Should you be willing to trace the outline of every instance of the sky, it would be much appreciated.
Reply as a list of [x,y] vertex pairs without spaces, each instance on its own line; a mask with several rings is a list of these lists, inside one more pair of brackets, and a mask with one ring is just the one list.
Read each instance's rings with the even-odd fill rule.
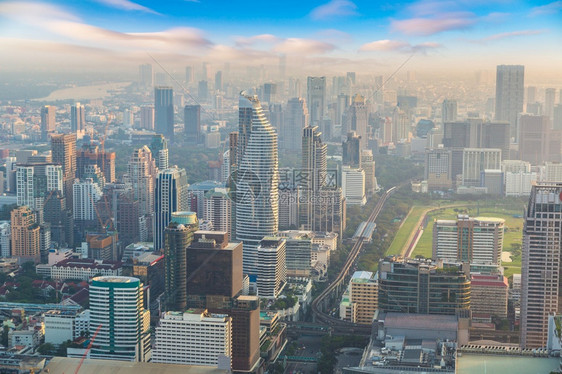
[[234,66],[275,66],[283,55],[289,67],[304,71],[351,69],[360,73],[391,70],[412,56],[409,67],[426,71],[492,69],[499,64],[524,64],[529,69],[558,76],[562,75],[562,1],[476,0],[363,1],[355,0],[279,1],[147,0],[0,1],[0,72],[30,69],[116,69],[133,66],[156,59],[162,64],[182,66],[206,61],[213,65],[228,63]]

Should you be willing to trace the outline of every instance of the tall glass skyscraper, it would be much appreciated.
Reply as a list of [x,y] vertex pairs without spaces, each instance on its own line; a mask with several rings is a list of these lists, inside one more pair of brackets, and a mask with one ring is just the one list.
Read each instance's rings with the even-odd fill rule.
[[171,168],[160,171],[157,177],[155,187],[155,194],[154,229],[153,233],[154,243],[154,250],[157,251],[163,248],[164,242],[163,236],[165,228],[167,227],[172,219],[172,212],[188,210],[188,190],[187,175],[185,169],[175,168]]
[[169,138],[173,137],[174,133],[174,116],[173,93],[173,87],[161,86],[163,87],[155,87],[155,131],[164,135]]
[[511,130],[510,135],[518,144],[519,140],[519,128],[517,118],[520,113],[523,112],[524,94],[524,66],[520,65],[497,65],[496,82],[496,102],[495,119],[498,121],[506,121],[510,123]]
[[264,114],[257,96],[250,96],[242,93],[239,100],[239,129],[238,152],[239,165],[237,173],[235,194],[236,202],[236,238],[243,242],[243,267],[244,273],[256,275],[258,262],[258,245],[265,236],[274,236],[278,230],[278,153],[277,134]]

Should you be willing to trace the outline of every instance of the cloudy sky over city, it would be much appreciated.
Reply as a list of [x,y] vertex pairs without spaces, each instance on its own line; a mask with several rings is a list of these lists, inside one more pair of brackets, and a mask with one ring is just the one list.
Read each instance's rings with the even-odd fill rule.
[[284,54],[288,62],[301,66],[348,67],[359,71],[376,66],[387,67],[394,66],[412,55],[417,66],[426,69],[469,65],[476,69],[501,63],[519,63],[548,71],[562,65],[562,1],[544,2],[497,0],[354,1],[350,0],[302,1],[295,0],[247,2],[202,0],[179,0],[159,1],[137,0],[85,0],[81,1],[0,1],[0,48],[5,51],[0,58],[0,69],[8,70],[13,67],[82,65],[119,66],[146,60],[149,53],[167,63],[197,61],[224,62],[241,65],[272,65]]

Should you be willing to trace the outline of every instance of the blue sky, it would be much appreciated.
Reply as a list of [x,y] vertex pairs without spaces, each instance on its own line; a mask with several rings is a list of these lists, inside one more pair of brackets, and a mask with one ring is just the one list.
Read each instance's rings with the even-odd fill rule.
[[313,67],[317,64],[337,66],[342,65],[392,64],[414,53],[420,66],[440,68],[462,63],[481,68],[488,64],[519,63],[535,65],[537,69],[560,69],[562,61],[562,1],[456,0],[376,1],[333,0],[329,1],[236,1],[188,0],[150,1],[146,0],[0,1],[0,49],[14,52],[0,57],[0,69],[31,64],[30,59],[39,60],[44,64],[95,63],[121,65],[137,62],[149,52],[167,61],[216,61],[243,64],[272,64],[283,53],[289,61]]

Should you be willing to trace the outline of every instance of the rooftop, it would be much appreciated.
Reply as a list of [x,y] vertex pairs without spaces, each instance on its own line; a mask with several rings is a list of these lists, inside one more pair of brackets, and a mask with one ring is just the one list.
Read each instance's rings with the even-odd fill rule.
[[[224,374],[230,371],[209,367],[186,365],[163,364],[109,360],[85,359],[80,369],[80,374],[97,374],[102,373],[125,374],[151,374],[155,373],[162,374]],[[70,373],[75,371],[81,360],[78,358],[72,358],[54,357],[45,368],[51,373]]]

